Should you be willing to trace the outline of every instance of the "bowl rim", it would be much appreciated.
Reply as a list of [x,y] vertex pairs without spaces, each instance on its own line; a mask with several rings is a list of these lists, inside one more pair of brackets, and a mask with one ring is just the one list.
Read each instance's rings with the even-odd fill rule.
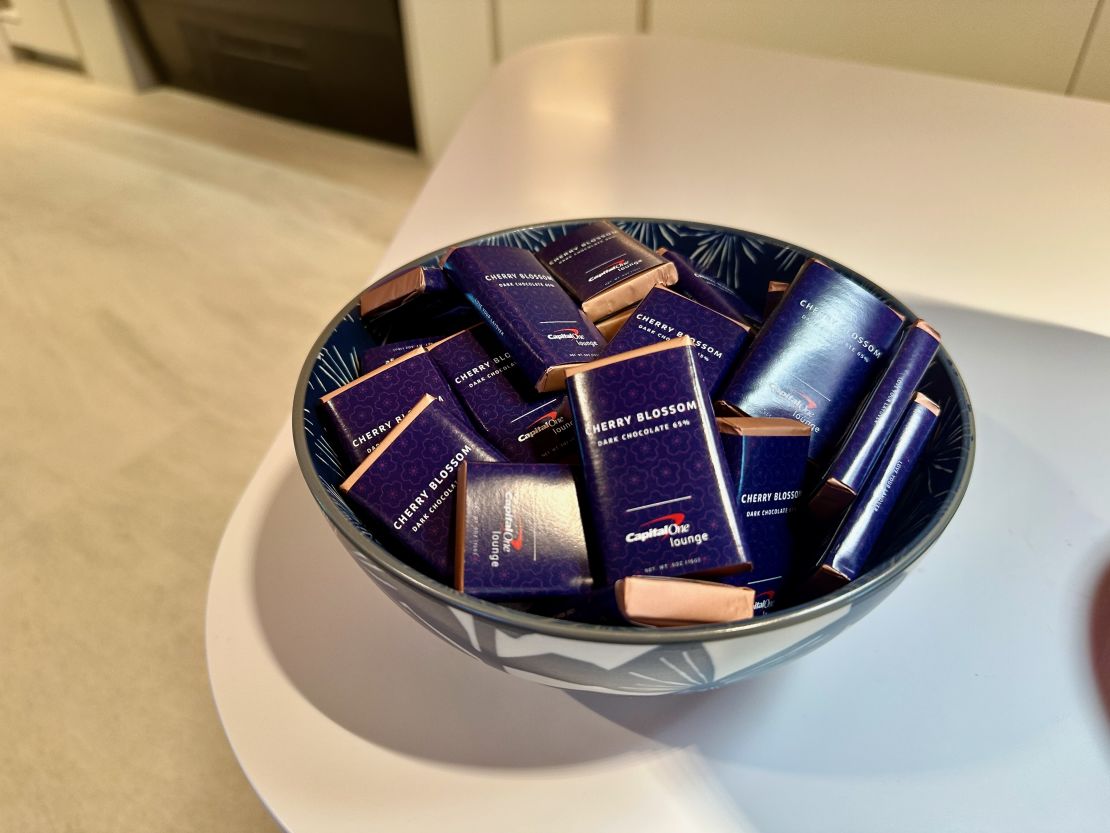
[[[316,473],[303,422],[308,379],[322,349],[340,322],[350,314],[364,288],[343,306],[322,331],[308,353],[297,379],[292,410],[292,431],[298,467],[317,505],[345,543],[392,577],[436,601],[491,622],[534,633],[579,641],[647,645],[716,641],[747,634],[775,631],[822,617],[839,608],[851,606],[891,582],[916,562],[948,526],[967,490],[975,456],[975,423],[971,401],[962,377],[942,342],[936,358],[953,382],[955,398],[962,408],[961,456],[954,475],[954,487],[945,498],[939,514],[880,568],[871,570],[839,590],[793,608],[740,622],[653,629],[603,625],[561,620],[520,611],[464,594],[423,574],[362,534],[336,507]],[[864,276],[838,262],[805,247],[764,234],[703,221],[615,216],[556,220],[522,224],[448,244],[387,272],[381,279],[414,268],[453,247],[469,245],[494,237],[523,231],[607,220],[617,223],[673,224],[741,235],[774,245],[789,247],[806,256],[816,258],[842,272],[910,318],[914,314],[905,304]]]

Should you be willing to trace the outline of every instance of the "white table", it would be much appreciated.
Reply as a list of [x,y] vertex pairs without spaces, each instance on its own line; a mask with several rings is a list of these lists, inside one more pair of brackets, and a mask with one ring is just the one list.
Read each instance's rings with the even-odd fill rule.
[[1105,420],[1110,404],[1110,105],[909,73],[700,43],[646,38],[603,38],[553,44],[514,57],[501,67],[447,151],[383,261],[384,271],[446,243],[521,223],[586,216],[675,217],[747,228],[808,246],[859,270],[888,288],[939,327],[968,384],[976,411],[979,443],[972,485],[951,527],[893,596],[855,627],[812,654],[753,680],[704,695],[637,699],[566,693],[519,681],[482,666],[432,637],[380,595],[333,538],[301,481],[284,424],[228,525],[213,568],[207,619],[208,658],[214,696],[234,752],[263,801],[288,831],[460,831],[1105,830],[1110,818],[1110,717],[1098,696],[1097,680],[1110,681],[1110,656],[1092,656],[1092,622],[1110,603],[1092,590],[1110,569],[1110,452]]

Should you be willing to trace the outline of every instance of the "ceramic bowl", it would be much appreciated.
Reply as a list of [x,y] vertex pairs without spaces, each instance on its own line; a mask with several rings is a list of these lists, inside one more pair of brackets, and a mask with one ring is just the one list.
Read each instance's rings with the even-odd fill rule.
[[[335,453],[316,419],[315,404],[321,395],[359,376],[358,353],[376,342],[359,320],[357,299],[352,299],[331,321],[311,349],[298,380],[293,408],[293,431],[298,464],[311,493],[346,549],[385,595],[433,633],[472,657],[514,676],[557,687],[634,695],[656,695],[720,687],[811,651],[862,618],[891,592],[946,528],[963,497],[972,467],[975,428],[968,394],[954,364],[943,346],[919,388],[943,408],[939,425],[879,541],[868,572],[839,591],[803,605],[744,622],[673,629],[622,628],[561,621],[525,613],[464,595],[421,574],[388,551],[347,508],[336,486],[345,478]],[[789,281],[812,251],[749,232],[691,222],[633,219],[613,222],[650,247],[665,246],[688,256],[700,271],[720,278],[759,309],[769,280]],[[463,243],[520,246],[535,250],[588,219],[510,229]],[[909,316],[913,313],[880,287],[828,258],[822,258]],[[435,264],[440,251],[400,268]]]

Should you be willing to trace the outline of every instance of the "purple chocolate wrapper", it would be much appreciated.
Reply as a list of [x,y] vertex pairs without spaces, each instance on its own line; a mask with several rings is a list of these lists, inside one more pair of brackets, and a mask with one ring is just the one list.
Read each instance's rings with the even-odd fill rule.
[[749,416],[794,418],[813,428],[809,457],[820,463],[828,459],[863,399],[886,364],[903,322],[895,311],[854,282],[819,261],[808,261],[752,342],[719,399],[725,408]]
[[530,383],[539,390],[557,390],[565,387],[564,374],[567,367],[597,358],[604,346],[604,339],[555,279],[544,268],[532,253],[522,249],[494,246],[468,246],[455,249],[446,260],[446,271],[490,326],[500,341],[510,351]]
[[741,418],[719,418],[724,459],[735,485],[736,510],[742,544],[754,564],[751,572],[724,579],[728,583],[752,588],[756,592],[755,615],[763,615],[775,608],[782,587],[793,568],[796,544],[791,524],[793,514],[798,508],[807,467],[809,428],[794,420]]
[[647,295],[616,334],[602,355],[609,356],[685,335],[691,337],[699,375],[712,396],[742,351],[748,337],[749,327],[664,287],[655,287]]
[[354,468],[383,441],[388,431],[400,421],[426,393],[438,398],[444,407],[465,423],[467,418],[449,386],[425,351],[419,349],[371,372],[323,397],[318,405],[318,412],[334,442],[336,450],[348,471]]
[[572,423],[568,417],[559,413],[566,396],[539,393],[531,386],[512,356],[485,326],[480,325],[438,342],[428,353],[470,414],[474,423],[513,462],[560,462],[575,454],[577,445]]
[[427,346],[435,341],[432,339],[415,339],[384,344],[364,349],[359,355],[360,365],[363,374],[368,373],[397,358],[417,348]]
[[459,465],[468,460],[495,462],[504,459],[472,427],[459,420],[452,410],[433,397],[425,396],[341,487],[355,512],[377,532],[400,548],[398,555],[432,578],[450,585],[454,566],[455,493]]
[[593,538],[607,584],[629,575],[683,575],[733,572],[751,568],[741,546],[729,479],[722,462],[720,441],[702,382],[698,376],[688,337],[646,347],[575,370],[568,377],[568,392],[579,437]]
[[677,279],[674,266],[623,232],[608,220],[582,225],[544,247],[536,254],[540,260],[581,305],[587,316],[596,321],[638,302],[653,286],[673,284]]
[[456,543],[456,589],[481,598],[498,601],[531,599],[537,597],[561,597],[570,601],[585,598],[593,586],[574,473],[571,466],[468,462],[459,495],[459,537]]
[[927,443],[936,422],[939,411],[934,403],[918,393],[908,407],[883,455],[825,550],[814,584],[818,586],[852,581],[865,571],[872,550],[880,534]]
[[758,324],[765,317],[752,307],[737,294],[716,279],[698,272],[689,260],[676,252],[663,248],[656,251],[660,256],[675,265],[678,279],[673,288],[684,295],[716,311],[747,323]]
[[897,426],[940,345],[939,337],[933,329],[919,322],[908,329],[887,367],[841,446],[826,476],[837,480],[852,491],[858,493],[873,467],[887,441]]

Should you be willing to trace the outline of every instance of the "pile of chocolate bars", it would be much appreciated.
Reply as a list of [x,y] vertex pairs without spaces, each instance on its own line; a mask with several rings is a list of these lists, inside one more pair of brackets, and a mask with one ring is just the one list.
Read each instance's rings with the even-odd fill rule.
[[675,626],[746,619],[813,598],[849,583],[866,569],[871,550],[934,427],[940,408],[916,390],[939,347],[939,335],[924,321],[911,322],[859,285],[818,260],[808,260],[791,283],[769,285],[766,309],[758,311],[675,252],[649,250],[608,221],[585,224],[537,251],[498,246],[464,246],[449,251],[439,268],[415,268],[369,288],[361,298],[363,319],[372,332],[405,334],[361,355],[362,376],[320,399],[320,415],[349,474],[340,487],[351,507],[394,553],[429,576],[474,596],[546,615],[600,623]]

